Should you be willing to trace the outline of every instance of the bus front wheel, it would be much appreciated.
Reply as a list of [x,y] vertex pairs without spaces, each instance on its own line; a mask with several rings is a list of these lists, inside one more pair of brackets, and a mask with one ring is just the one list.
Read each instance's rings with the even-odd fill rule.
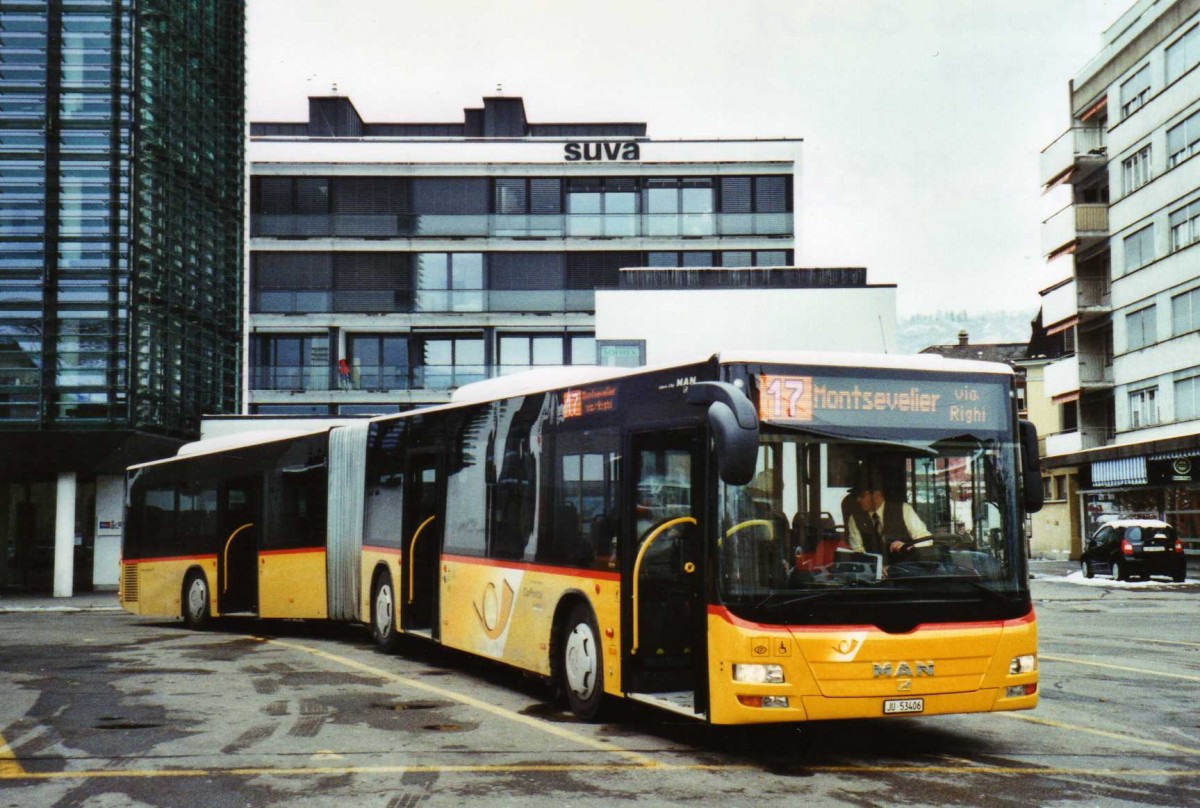
[[398,642],[398,634],[395,616],[395,591],[389,575],[385,573],[378,575],[372,594],[371,622],[373,639],[378,649],[384,653],[395,653]]
[[578,717],[585,720],[592,720],[598,714],[603,694],[603,661],[602,650],[598,641],[599,635],[594,616],[587,605],[579,603],[572,607],[564,628],[565,632],[560,646],[562,683],[571,711]]
[[204,573],[193,569],[185,578],[183,587],[182,610],[183,621],[188,628],[194,630],[200,630],[206,628],[211,621],[210,597],[208,584]]

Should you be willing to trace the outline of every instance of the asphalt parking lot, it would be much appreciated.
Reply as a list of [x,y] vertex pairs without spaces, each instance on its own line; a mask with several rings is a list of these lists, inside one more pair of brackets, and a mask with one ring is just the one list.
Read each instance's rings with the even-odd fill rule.
[[386,806],[490,804],[552,805],[669,804],[742,805],[812,803],[826,805],[1200,805],[1200,620],[1200,584],[1088,582],[1068,570],[1035,565],[1034,590],[1041,638],[1041,704],[1029,713],[892,719],[719,732],[648,708],[619,704],[598,723],[580,723],[555,704],[543,684],[502,668],[414,642],[392,657],[374,653],[364,632],[348,627],[287,622],[232,621],[211,632],[191,633],[176,623],[135,618],[117,610],[103,598],[76,599],[90,610],[52,611],[69,605],[0,603],[0,806],[149,805],[327,805]]

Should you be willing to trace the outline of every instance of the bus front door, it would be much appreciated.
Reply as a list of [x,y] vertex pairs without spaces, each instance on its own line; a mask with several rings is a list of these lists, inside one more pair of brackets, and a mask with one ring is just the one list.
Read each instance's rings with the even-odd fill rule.
[[404,515],[403,580],[401,584],[401,623],[403,630],[431,637],[437,637],[438,589],[438,578],[443,526],[438,506],[439,498],[439,478],[436,453],[412,453],[408,459],[408,472],[405,476]]
[[258,613],[258,541],[261,534],[260,481],[258,477],[232,479],[221,493],[223,502],[218,554],[217,608],[220,614],[243,613]]
[[650,701],[686,713],[703,713],[707,707],[706,658],[704,641],[703,556],[700,544],[701,524],[704,520],[703,471],[700,459],[701,433],[689,431],[633,435],[631,443],[633,508],[626,524],[633,526],[631,540],[623,543],[626,592],[625,607],[625,689],[634,699]]

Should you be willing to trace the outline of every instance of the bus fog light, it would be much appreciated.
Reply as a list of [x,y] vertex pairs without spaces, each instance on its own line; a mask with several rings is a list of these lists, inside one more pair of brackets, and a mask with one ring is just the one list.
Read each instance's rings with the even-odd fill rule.
[[1012,686],[1006,688],[1006,698],[1014,698],[1023,697],[1035,694],[1037,691],[1037,683],[1032,684]]
[[775,664],[733,664],[733,678],[735,682],[751,684],[780,683],[785,682],[782,666]]
[[1009,670],[1010,675],[1015,674],[1029,673],[1037,670],[1037,660],[1036,655],[1024,655],[1015,657],[1011,660]]

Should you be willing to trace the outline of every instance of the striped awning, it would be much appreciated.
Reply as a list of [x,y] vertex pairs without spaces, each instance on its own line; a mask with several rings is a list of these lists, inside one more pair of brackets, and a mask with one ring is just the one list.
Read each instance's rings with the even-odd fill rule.
[[1125,458],[1092,462],[1091,467],[1092,486],[1101,487],[1110,487],[1147,484],[1148,480],[1147,473],[1146,456]]
[[1190,449],[1157,453],[1149,456],[1148,460],[1171,460],[1185,457],[1190,458],[1200,456],[1200,449]]

